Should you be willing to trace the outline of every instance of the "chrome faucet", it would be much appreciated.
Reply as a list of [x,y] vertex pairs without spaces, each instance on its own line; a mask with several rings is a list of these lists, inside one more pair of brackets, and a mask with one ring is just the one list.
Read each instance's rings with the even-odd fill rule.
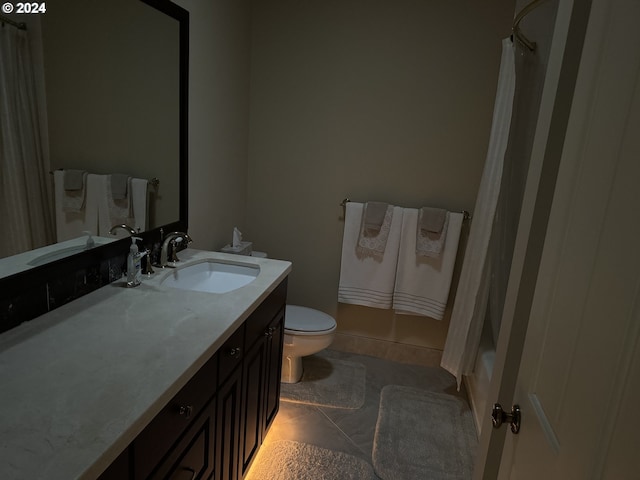
[[112,226],[109,232],[111,235],[115,235],[117,230],[119,229],[123,229],[124,230],[131,235],[136,235],[138,232],[133,228],[125,224],[118,224],[120,225],[116,225]]
[[[169,266],[169,262],[175,262],[179,260],[176,255],[178,243],[185,242],[185,245],[193,241],[187,233],[181,232],[173,232],[166,235],[161,245],[160,258],[159,264],[156,266],[163,268]],[[171,247],[171,256],[169,260],[169,247]]]

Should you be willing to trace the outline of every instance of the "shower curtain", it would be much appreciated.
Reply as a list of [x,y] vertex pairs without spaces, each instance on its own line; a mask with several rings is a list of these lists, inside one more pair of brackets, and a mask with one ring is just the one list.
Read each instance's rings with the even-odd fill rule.
[[502,43],[502,54],[489,145],[483,173],[475,204],[474,213],[454,304],[448,333],[441,362],[441,366],[454,375],[460,388],[463,375],[472,373],[483,326],[488,298],[490,274],[488,251],[500,189],[505,154],[507,147],[509,135],[515,87],[514,47],[510,39],[504,39]]
[[0,258],[54,242],[53,225],[48,197],[47,170],[42,149],[39,118],[40,111],[37,104],[35,83],[27,34],[27,30],[21,30],[9,25],[1,25],[0,30],[0,224],[3,230],[0,240]]

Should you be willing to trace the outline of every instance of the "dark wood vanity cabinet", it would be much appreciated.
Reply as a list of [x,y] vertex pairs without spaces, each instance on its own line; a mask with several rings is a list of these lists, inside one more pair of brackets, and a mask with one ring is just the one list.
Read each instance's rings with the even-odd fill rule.
[[255,456],[279,408],[280,381],[284,327],[284,316],[287,284],[285,279],[254,311],[180,391],[147,426],[121,455],[101,476],[99,480],[238,480],[243,477]]

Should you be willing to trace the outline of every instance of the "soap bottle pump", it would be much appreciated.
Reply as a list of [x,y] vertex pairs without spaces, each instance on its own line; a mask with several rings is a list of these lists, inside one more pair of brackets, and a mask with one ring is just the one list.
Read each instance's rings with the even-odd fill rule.
[[147,252],[140,252],[136,243],[137,240],[142,240],[142,238],[133,236],[131,238],[132,242],[127,260],[127,287],[134,287],[140,285],[142,276],[141,267],[141,259]]

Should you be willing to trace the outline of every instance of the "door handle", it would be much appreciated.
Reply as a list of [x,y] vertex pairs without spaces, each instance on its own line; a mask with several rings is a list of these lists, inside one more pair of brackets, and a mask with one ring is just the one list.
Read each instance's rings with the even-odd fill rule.
[[505,412],[499,403],[494,403],[492,410],[492,423],[494,428],[500,428],[503,423],[509,423],[512,433],[517,434],[519,433],[521,422],[521,411],[519,405],[513,405],[510,413]]

